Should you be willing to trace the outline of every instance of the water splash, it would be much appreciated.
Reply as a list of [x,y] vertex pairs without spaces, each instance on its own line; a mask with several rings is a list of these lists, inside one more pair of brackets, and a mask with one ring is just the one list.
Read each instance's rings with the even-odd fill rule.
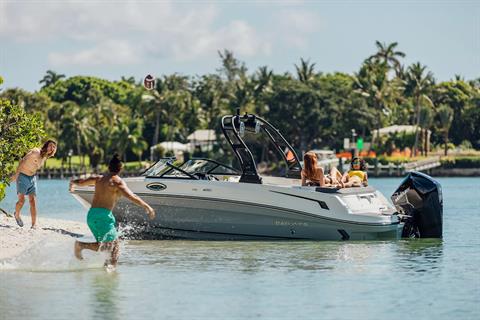
[[[109,257],[109,252],[96,252],[89,250],[82,250],[83,260],[79,260],[74,257],[73,251],[75,240],[74,238],[64,237],[52,239],[46,237],[37,242],[28,249],[24,251],[19,255],[12,258],[0,261],[0,271],[8,270],[17,271],[44,272],[55,272],[64,271],[64,272],[103,268],[105,260]],[[79,241],[94,242],[93,238],[83,238]]]

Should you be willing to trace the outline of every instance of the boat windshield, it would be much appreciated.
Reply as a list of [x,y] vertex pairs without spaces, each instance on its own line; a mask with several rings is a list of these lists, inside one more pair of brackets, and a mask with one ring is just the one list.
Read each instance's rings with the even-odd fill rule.
[[152,166],[141,175],[146,176],[154,176],[156,177],[161,176],[170,170],[171,170],[172,167],[166,164],[169,163],[175,165],[181,165],[182,163],[174,158],[164,158],[159,160]]
[[207,159],[191,159],[184,163],[180,168],[187,172],[192,174],[197,173],[215,174],[232,175],[236,175],[241,174],[233,168],[215,161]]
[[204,175],[208,174],[211,175],[237,175],[241,174],[237,170],[233,168],[210,159],[191,159],[183,163],[175,159],[169,158],[160,160],[143,174],[143,176],[173,178],[191,178],[197,174]]

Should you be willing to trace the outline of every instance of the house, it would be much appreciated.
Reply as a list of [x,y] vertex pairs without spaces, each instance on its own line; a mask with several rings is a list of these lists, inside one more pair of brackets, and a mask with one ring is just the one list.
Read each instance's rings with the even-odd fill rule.
[[199,129],[194,132],[187,137],[187,139],[189,142],[191,149],[194,150],[200,149],[203,152],[212,150],[212,146],[216,143],[217,139],[215,131],[210,129]]

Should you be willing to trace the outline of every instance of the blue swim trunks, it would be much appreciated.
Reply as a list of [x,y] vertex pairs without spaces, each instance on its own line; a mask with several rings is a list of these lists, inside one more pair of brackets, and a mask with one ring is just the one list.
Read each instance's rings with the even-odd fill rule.
[[88,211],[87,218],[87,223],[95,238],[97,242],[111,242],[117,239],[118,235],[115,226],[116,221],[111,211],[105,208],[92,208]]
[[22,173],[20,173],[17,178],[16,180],[17,186],[17,194],[21,194],[28,195],[32,194],[35,195],[36,193],[37,185],[36,180],[36,176],[29,176]]

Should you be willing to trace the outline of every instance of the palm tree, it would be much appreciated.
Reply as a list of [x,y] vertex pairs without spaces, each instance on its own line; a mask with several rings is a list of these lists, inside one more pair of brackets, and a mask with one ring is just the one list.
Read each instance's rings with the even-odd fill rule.
[[423,144],[422,151],[422,155],[425,154],[425,156],[428,156],[429,142],[429,137],[428,132],[433,122],[433,112],[431,108],[425,106],[423,107],[422,107],[419,114],[420,118],[419,125],[420,123],[420,128],[422,128],[422,138]]
[[222,52],[218,51],[219,56],[222,62],[222,68],[217,70],[220,74],[224,74],[226,76],[227,82],[231,83],[232,82],[242,75],[245,75],[247,71],[245,64],[234,57],[233,51],[225,50]]
[[399,87],[397,81],[389,81],[388,76],[387,78],[388,67],[385,62],[375,61],[369,60],[367,59],[362,66],[358,73],[355,74],[354,79],[354,90],[366,99],[367,104],[372,107],[377,112],[376,117],[375,128],[377,131],[377,139],[379,136],[379,130],[386,114],[389,114],[392,108],[396,104],[395,100],[398,95]]
[[59,74],[51,70],[48,70],[42,80],[39,81],[40,84],[44,83],[43,84],[42,88],[48,87],[49,86],[55,83],[61,79],[66,77],[65,76],[64,74]]
[[426,66],[422,66],[419,61],[409,67],[407,71],[405,83],[405,94],[413,99],[415,111],[415,140],[413,148],[413,155],[417,156],[417,151],[419,136],[420,114],[421,106],[425,106],[433,108],[433,103],[429,95],[434,84],[433,74],[430,72],[426,72]]
[[272,89],[273,71],[269,70],[267,66],[261,66],[252,77],[254,86],[253,89],[253,93],[255,108],[255,114],[264,114],[268,112],[268,107],[264,103],[260,103],[265,93],[271,93]]
[[397,76],[399,76],[401,72],[401,64],[399,58],[403,58],[406,56],[404,52],[396,51],[396,48],[398,44],[396,41],[387,45],[386,43],[378,41],[375,42],[378,52],[367,59],[370,60],[379,61],[383,62],[396,71]]
[[77,150],[77,155],[82,158],[82,167],[85,164],[84,157],[82,153],[82,148],[90,143],[92,138],[96,136],[97,132],[96,128],[92,126],[89,117],[90,113],[86,109],[79,106],[74,102],[70,101],[66,101],[62,106],[65,112],[66,117],[63,117],[60,136],[64,139],[68,139],[71,141],[68,145],[75,145]]
[[304,60],[302,57],[299,66],[295,65],[296,70],[298,79],[301,82],[306,84],[307,83],[312,79],[314,78],[315,74],[314,70],[315,64],[316,63],[310,63],[310,60]]
[[114,130],[112,139],[116,148],[115,148],[118,153],[122,154],[125,162],[126,162],[126,150],[131,149],[133,153],[137,155],[140,163],[141,163],[141,156],[143,152],[148,146],[142,135],[143,129],[144,124],[142,119],[132,119],[128,117],[125,117],[121,119],[120,118]]
[[453,117],[453,109],[447,105],[443,104],[441,104],[437,110],[438,120],[439,118],[440,131],[443,133],[444,137],[444,155],[447,156],[448,150],[448,138],[450,127],[452,123]]
[[154,114],[155,121],[154,134],[152,140],[152,147],[158,144],[160,129],[160,122],[162,115],[167,118],[168,114],[163,105],[164,104],[166,87],[164,81],[161,79],[156,79],[156,85],[155,89],[150,91],[142,96],[142,108],[145,114],[150,115]]
[[121,79],[121,81],[134,85],[135,85],[136,81],[135,83],[135,78],[133,76],[127,77],[129,78],[122,76]]
[[195,98],[200,102],[200,113],[201,125],[205,128],[211,129],[215,128],[218,123],[219,118],[226,112],[228,101],[225,94],[224,85],[219,75],[204,75],[195,84],[194,92]]

